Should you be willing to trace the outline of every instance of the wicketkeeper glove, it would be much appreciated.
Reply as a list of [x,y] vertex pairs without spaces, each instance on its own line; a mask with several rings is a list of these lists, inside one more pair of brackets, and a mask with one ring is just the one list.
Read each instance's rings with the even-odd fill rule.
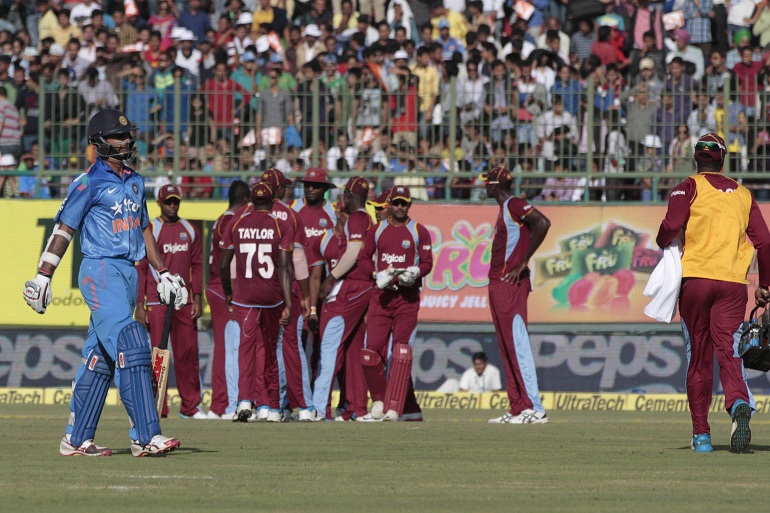
[[50,283],[50,277],[39,274],[32,280],[26,281],[23,293],[25,300],[30,307],[34,309],[37,313],[41,314],[45,313],[47,306],[52,301],[52,293]]
[[398,276],[399,285],[407,287],[412,286],[420,275],[419,267],[415,266],[410,266],[402,271]]
[[386,270],[380,271],[375,274],[375,279],[377,288],[381,290],[385,289],[391,286],[391,285],[396,278],[403,270],[398,270],[391,267],[393,266],[389,266]]
[[188,293],[184,281],[179,274],[172,275],[167,269],[159,273],[159,282],[157,288],[159,299],[162,304],[169,304],[171,299],[172,292],[175,296],[174,305],[175,310],[179,310],[187,304],[188,298]]

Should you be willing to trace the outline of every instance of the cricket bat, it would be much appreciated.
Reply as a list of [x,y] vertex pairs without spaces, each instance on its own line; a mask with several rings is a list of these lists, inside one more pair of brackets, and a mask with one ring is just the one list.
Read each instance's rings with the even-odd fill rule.
[[159,346],[153,348],[152,355],[153,387],[155,393],[156,411],[160,419],[165,400],[168,383],[170,362],[170,353],[168,349],[168,344],[174,310],[175,295],[172,294],[166,310],[163,330]]

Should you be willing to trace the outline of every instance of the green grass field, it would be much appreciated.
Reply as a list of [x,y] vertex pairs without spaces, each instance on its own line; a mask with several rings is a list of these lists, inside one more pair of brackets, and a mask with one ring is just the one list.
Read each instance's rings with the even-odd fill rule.
[[654,512],[759,511],[766,505],[765,480],[770,457],[770,421],[754,419],[752,453],[729,453],[729,417],[711,414],[714,454],[696,454],[689,449],[689,414],[565,412],[552,411],[549,425],[486,425],[492,411],[426,410],[424,423],[374,424],[350,423],[241,424],[222,421],[163,420],[164,433],[182,439],[182,448],[164,458],[132,458],[127,444],[127,417],[121,407],[106,407],[96,440],[117,452],[110,458],[59,457],[58,444],[68,412],[66,406],[2,406],[0,410],[0,512],[107,512],[140,511],[166,512],[301,511],[306,512],[433,511]]

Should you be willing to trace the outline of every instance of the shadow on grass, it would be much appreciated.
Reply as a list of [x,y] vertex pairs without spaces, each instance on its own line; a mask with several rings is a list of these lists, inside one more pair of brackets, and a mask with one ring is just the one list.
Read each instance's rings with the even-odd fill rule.
[[[180,456],[190,454],[217,453],[220,451],[214,450],[201,449],[196,447],[184,447],[184,446],[167,453],[154,456],[147,456],[145,457],[159,458]],[[131,455],[131,449],[119,449],[117,450],[113,450],[113,455]]]
[[[749,445],[748,449],[743,451],[737,452],[731,451],[729,445],[717,445],[712,445],[714,452],[731,452],[735,454],[751,454],[755,452],[770,452],[770,446],[766,445],[755,445],[753,444]],[[692,448],[689,445],[685,446],[676,448],[676,450],[683,450],[692,451]]]

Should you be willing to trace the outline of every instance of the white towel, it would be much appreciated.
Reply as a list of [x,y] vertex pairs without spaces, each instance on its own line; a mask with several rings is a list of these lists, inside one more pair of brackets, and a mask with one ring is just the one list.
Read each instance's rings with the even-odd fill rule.
[[681,257],[682,253],[680,239],[675,239],[663,252],[663,257],[653,271],[643,292],[645,296],[654,298],[643,310],[646,315],[660,322],[670,323],[675,315],[682,277]]

